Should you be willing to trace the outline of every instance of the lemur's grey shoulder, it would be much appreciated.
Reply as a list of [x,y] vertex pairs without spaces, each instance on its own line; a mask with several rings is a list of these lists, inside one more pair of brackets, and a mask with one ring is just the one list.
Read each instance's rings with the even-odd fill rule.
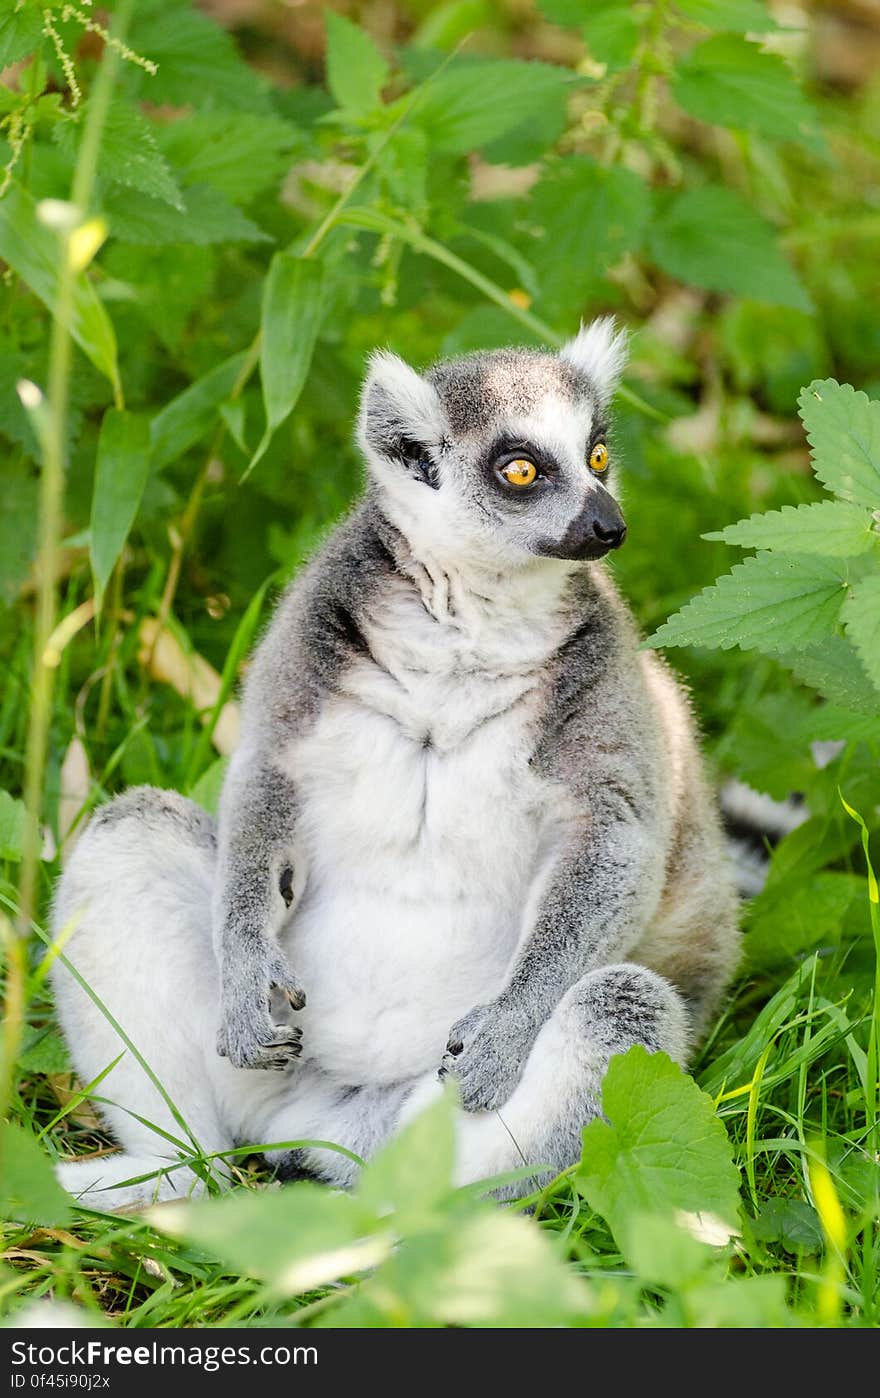
[[562,777],[572,789],[590,782],[590,753],[600,749],[606,754],[618,747],[629,754],[653,755],[658,739],[658,729],[646,685],[638,649],[639,639],[633,616],[606,570],[600,567],[579,571],[570,580],[569,609],[570,628],[557,650],[550,669],[551,683],[532,764],[551,777]]
[[398,534],[385,518],[369,491],[355,510],[332,531],[307,567],[298,575],[282,597],[255,656],[245,687],[245,722],[252,708],[265,720],[267,713],[288,732],[304,728],[316,714],[325,694],[334,688],[343,669],[369,649],[361,627],[364,613],[384,581],[397,569]]

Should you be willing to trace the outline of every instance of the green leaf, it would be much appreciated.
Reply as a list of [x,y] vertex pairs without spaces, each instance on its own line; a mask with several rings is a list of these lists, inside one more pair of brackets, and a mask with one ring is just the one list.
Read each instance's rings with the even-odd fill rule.
[[381,91],[388,79],[389,66],[368,34],[348,19],[327,9],[325,15],[327,46],[326,62],[328,87],[339,107],[354,113],[365,114],[374,110],[381,104]]
[[593,0],[582,22],[582,29],[590,54],[611,72],[626,68],[631,64],[640,37],[647,11],[641,12],[627,5],[621,5],[618,0]]
[[[59,244],[57,236],[38,220],[34,201],[29,193],[13,183],[0,203],[0,259],[6,261],[50,311],[53,315],[57,314]],[[70,334],[97,369],[116,385],[118,379],[116,339],[112,324],[91,283],[81,273],[75,280]]]
[[739,1180],[724,1127],[715,1113],[712,1100],[663,1053],[651,1054],[637,1045],[623,1055],[612,1057],[603,1085],[603,1113],[608,1120],[594,1120],[583,1130],[583,1156],[576,1178],[577,1187],[591,1206],[607,1221],[619,1245],[628,1254],[631,1230],[642,1214],[676,1217],[696,1230],[700,1227],[699,1215],[710,1215],[725,1228],[735,1230],[739,1211]]
[[865,393],[831,379],[815,381],[802,390],[799,399],[799,412],[812,450],[813,468],[820,481],[830,490],[844,499],[876,510],[880,505],[880,402],[869,399]]
[[780,1242],[789,1253],[819,1253],[823,1246],[823,1234],[819,1218],[815,1210],[807,1201],[798,1199],[770,1198],[763,1204],[757,1217],[749,1222],[749,1231],[758,1239],[769,1242]]
[[[420,89],[421,96],[411,120],[426,131],[432,149],[457,154],[473,151],[531,120],[545,118],[548,104],[564,106],[567,93],[574,85],[569,69],[536,62],[499,59],[491,61],[476,61],[449,68]],[[404,101],[413,101],[410,94]]]
[[64,1226],[70,1219],[70,1201],[55,1177],[48,1155],[25,1129],[13,1122],[2,1122],[0,1126],[0,1217],[22,1223],[46,1226]]
[[793,507],[787,505],[776,511],[755,514],[720,531],[704,534],[703,538],[748,548],[765,549],[788,553],[819,555],[826,557],[847,557],[863,553],[880,543],[880,537],[872,527],[872,520],[868,512],[845,501],[827,501]]
[[853,902],[863,897],[864,881],[855,875],[835,872],[821,872],[806,879],[799,877],[769,885],[749,904],[749,925],[744,945],[750,966],[763,968],[776,966],[806,950],[810,950],[828,941],[837,942],[842,921]]
[[721,292],[729,292],[800,310],[811,310],[811,302],[801,282],[777,246],[772,228],[747,203],[727,188],[708,186],[683,192],[672,199],[649,230],[649,249],[660,268],[682,282]]
[[650,192],[640,176],[622,166],[605,167],[586,157],[574,156],[553,162],[533,193],[532,205],[541,237],[530,246],[530,256],[540,280],[543,296],[551,313],[570,316],[572,307],[583,303],[597,283],[597,275],[620,259],[624,253],[639,248],[650,216]]
[[880,692],[880,576],[870,576],[862,579],[854,585],[843,610],[843,617],[846,633],[860,657],[868,675]]
[[187,186],[183,192],[183,207],[176,209],[161,201],[144,195],[135,200],[118,188],[108,189],[103,200],[103,208],[109,222],[112,235],[128,243],[157,245],[168,244],[199,245],[270,241],[268,235],[238,209],[218,190],[207,184]]
[[26,821],[26,810],[24,802],[14,797],[5,790],[0,789],[0,859],[19,861],[22,855]]
[[666,1215],[655,1213],[635,1214],[627,1218],[627,1242],[628,1260],[640,1279],[650,1285],[678,1289],[688,1285],[718,1263],[719,1254],[686,1227]]
[[394,1210],[396,1231],[405,1232],[437,1221],[438,1205],[451,1192],[455,1147],[455,1107],[453,1094],[448,1090],[439,1100],[425,1109],[383,1148],[367,1165],[358,1184],[357,1198],[364,1207],[380,1218]]
[[34,558],[37,544],[38,493],[38,481],[27,466],[8,462],[3,465],[3,503],[0,512],[0,604],[10,604],[16,599]]
[[349,1195],[331,1191],[320,1185],[304,1182],[278,1191],[242,1192],[180,1206],[174,1210],[157,1209],[149,1216],[157,1230],[195,1242],[239,1272],[268,1282],[276,1294],[297,1295],[376,1265],[388,1254],[394,1239],[388,1227],[371,1216]]
[[562,1325],[590,1314],[593,1299],[582,1280],[573,1274],[552,1242],[528,1219],[483,1206],[468,1217],[448,1215],[443,1226],[408,1237],[363,1290],[393,1325],[405,1316],[407,1324],[462,1327],[543,1327]]
[[136,517],[150,468],[150,427],[146,417],[109,408],[104,416],[99,437],[91,510],[90,551],[97,600],[100,609],[105,588]]
[[264,284],[262,303],[260,365],[266,423],[264,435],[245,473],[249,475],[263,455],[274,433],[295,407],[306,381],[324,309],[324,275],[322,263],[314,259],[297,257],[282,251],[274,256]]
[[713,37],[698,45],[680,60],[671,91],[679,105],[691,115],[706,122],[754,132],[775,141],[792,140],[813,148],[820,144],[815,115],[784,60],[776,54],[762,52],[759,47],[738,36],[729,34]]
[[[180,210],[185,209],[181,192],[158,146],[154,127],[130,104],[117,100],[112,103],[107,113],[102,133],[98,159],[98,172],[103,180],[136,190]],[[79,151],[83,129],[88,118],[90,103],[86,101],[76,121],[68,120],[55,127],[55,140],[74,160]]]
[[133,49],[157,64],[157,71],[153,75],[129,64],[120,65],[120,77],[139,97],[152,103],[187,109],[203,107],[251,112],[270,109],[269,82],[249,66],[239,54],[231,36],[213,20],[186,5],[160,0],[138,0],[130,30],[129,41]]
[[215,425],[221,404],[228,398],[244,366],[247,356],[246,352],[241,352],[224,361],[206,374],[173,399],[153,418],[150,429],[151,443],[151,463],[155,471],[178,459]]
[[158,138],[161,148],[187,185],[208,184],[234,203],[247,203],[263,190],[277,184],[290,163],[290,153],[304,145],[304,137],[293,124],[273,115],[208,111],[194,113],[160,128]]
[[0,17],[0,70],[20,61],[39,48],[42,41],[42,17],[40,11],[32,7],[24,7]]
[[222,757],[216,759],[190,788],[187,795],[210,814],[216,818],[219,812],[220,797],[228,763],[228,758]]
[[792,671],[797,679],[815,689],[826,699],[845,708],[873,717],[877,715],[877,694],[851,642],[843,636],[832,635],[797,654],[780,653],[777,659]]
[[751,1275],[733,1277],[725,1280],[700,1282],[688,1289],[685,1299],[686,1323],[692,1328],[781,1328],[797,1324],[796,1318],[786,1303],[788,1280],[784,1275]]
[[846,594],[838,571],[831,562],[823,559],[762,553],[745,560],[700,593],[656,631],[646,644],[651,646],[698,645],[728,649],[735,645],[772,654],[784,650],[799,650],[822,640],[825,634],[833,629]]
[[675,0],[675,7],[688,19],[709,29],[743,33],[749,32],[762,33],[778,30],[779,26],[759,0]]

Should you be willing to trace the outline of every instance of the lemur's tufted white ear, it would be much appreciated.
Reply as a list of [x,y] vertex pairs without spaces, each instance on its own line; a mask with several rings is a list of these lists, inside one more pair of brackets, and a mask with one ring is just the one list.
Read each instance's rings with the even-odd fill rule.
[[364,449],[386,458],[405,460],[414,446],[429,447],[438,445],[447,427],[437,391],[401,358],[386,349],[372,353],[362,392],[358,426],[359,438]]
[[591,381],[604,405],[610,400],[626,362],[627,354],[627,336],[625,330],[617,330],[612,316],[606,316],[593,321],[587,326],[582,325],[579,333],[561,348],[560,357],[569,363]]

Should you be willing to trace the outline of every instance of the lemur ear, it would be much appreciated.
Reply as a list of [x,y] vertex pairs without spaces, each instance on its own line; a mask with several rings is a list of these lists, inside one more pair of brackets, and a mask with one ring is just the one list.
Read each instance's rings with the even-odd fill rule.
[[421,460],[430,448],[438,446],[446,428],[439,397],[435,389],[403,360],[389,351],[381,350],[372,354],[362,392],[359,419],[359,439],[368,456],[375,455],[418,472]]
[[627,360],[627,336],[625,330],[617,330],[612,316],[606,316],[595,320],[587,326],[581,325],[580,333],[561,348],[560,357],[571,365],[588,379],[596,390],[603,405],[610,400]]

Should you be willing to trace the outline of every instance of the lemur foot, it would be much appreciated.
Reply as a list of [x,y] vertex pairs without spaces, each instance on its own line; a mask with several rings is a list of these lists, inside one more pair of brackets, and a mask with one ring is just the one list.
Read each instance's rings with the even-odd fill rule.
[[470,1112],[493,1110],[504,1105],[513,1093],[535,1035],[526,1033],[522,1018],[497,1002],[488,1005],[475,1007],[453,1026],[439,1072],[441,1080],[450,1074],[457,1081],[463,1108]]
[[217,1037],[217,1052],[237,1067],[283,1071],[302,1054],[302,1029],[293,1025],[275,1023],[270,1012],[272,1007],[296,1010],[304,1007],[307,998],[282,956],[268,952],[246,979],[235,982],[225,990],[223,1001],[223,1018]]

